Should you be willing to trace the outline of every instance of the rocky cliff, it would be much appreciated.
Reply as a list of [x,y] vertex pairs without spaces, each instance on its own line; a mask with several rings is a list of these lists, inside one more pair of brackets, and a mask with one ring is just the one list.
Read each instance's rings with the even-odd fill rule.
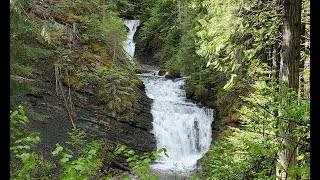
[[[150,132],[152,128],[152,116],[150,112],[151,104],[152,100],[147,97],[144,91],[144,85],[142,84],[136,88],[137,99],[133,106],[133,111],[122,113],[113,118],[108,111],[104,107],[99,104],[98,97],[89,89],[78,91],[71,89],[71,95],[74,106],[76,117],[74,121],[76,126],[84,130],[93,137],[97,137],[109,140],[114,144],[120,143],[128,146],[141,152],[149,151],[155,148],[155,141],[154,136]],[[71,122],[65,107],[62,96],[57,96],[53,62],[55,61],[55,56],[49,59],[43,60],[36,64],[37,72],[36,85],[41,88],[40,92],[26,95],[21,98],[22,103],[27,105],[34,112],[48,116],[48,119],[43,121],[32,121],[30,129],[40,132],[40,137],[42,142],[38,150],[48,157],[54,149],[56,143],[66,142],[69,139],[68,134],[72,129]],[[68,87],[63,85],[64,90],[68,92]]]

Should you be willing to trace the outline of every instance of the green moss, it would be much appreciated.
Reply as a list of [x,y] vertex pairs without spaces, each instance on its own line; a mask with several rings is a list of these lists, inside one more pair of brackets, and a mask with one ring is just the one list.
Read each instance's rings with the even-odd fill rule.
[[135,88],[137,86],[141,83],[137,78],[132,72],[122,68],[114,66],[113,67],[109,67],[102,65],[95,67],[91,69],[85,66],[74,65],[70,64],[65,65],[57,64],[57,66],[61,67],[63,72],[68,71],[68,77],[64,72],[62,78],[63,83],[68,84],[73,88],[81,91],[85,89],[92,89],[98,98],[96,102],[99,102],[114,116],[127,110],[131,110],[136,99]]
[[133,106],[134,101],[135,103],[135,95],[134,86],[135,88],[137,82],[132,78],[131,77],[127,72],[120,68],[113,68],[109,70],[98,71],[98,77],[99,75],[98,81],[99,85],[98,86],[99,88],[98,97],[106,104],[106,108],[111,111],[113,116],[115,116],[115,113],[120,113],[126,110],[127,109],[131,109]]

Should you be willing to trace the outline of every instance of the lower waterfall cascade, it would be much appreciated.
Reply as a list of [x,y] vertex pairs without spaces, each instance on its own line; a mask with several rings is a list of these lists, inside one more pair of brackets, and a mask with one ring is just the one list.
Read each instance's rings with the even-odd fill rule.
[[181,78],[173,80],[167,79],[163,77],[153,75],[156,73],[138,75],[139,77],[144,83],[146,87],[146,95],[153,100],[151,112],[153,116],[153,128],[152,132],[155,136],[157,144],[157,148],[166,148],[169,157],[163,156],[152,165],[152,169],[181,171],[192,170],[196,168],[197,159],[199,159],[209,150],[212,139],[211,125],[213,121],[213,116],[214,110],[204,107],[200,107],[192,102],[187,100],[185,91],[183,87],[187,78]]

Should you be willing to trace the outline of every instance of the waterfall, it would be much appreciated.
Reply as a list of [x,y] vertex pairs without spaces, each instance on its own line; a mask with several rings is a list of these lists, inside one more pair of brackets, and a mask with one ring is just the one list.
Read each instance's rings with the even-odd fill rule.
[[139,75],[139,77],[144,83],[146,87],[146,93],[153,101],[151,112],[153,116],[153,128],[152,133],[155,135],[158,149],[164,147],[167,149],[169,157],[163,156],[152,165],[152,169],[165,170],[181,171],[190,170],[195,169],[197,160],[201,158],[209,149],[211,142],[211,125],[213,121],[213,116],[214,110],[205,107],[201,107],[187,100],[185,92],[183,88],[186,78],[181,78],[174,80],[167,79],[163,77],[156,76],[150,75]]
[[124,20],[124,23],[128,28],[129,29],[128,36],[127,40],[124,43],[124,49],[130,59],[132,60],[134,56],[135,48],[135,44],[133,40],[133,38],[138,26],[140,25],[140,20]]

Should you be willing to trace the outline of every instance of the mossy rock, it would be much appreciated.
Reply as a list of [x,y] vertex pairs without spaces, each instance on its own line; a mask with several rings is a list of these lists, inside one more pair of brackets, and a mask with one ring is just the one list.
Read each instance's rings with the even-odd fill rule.
[[165,78],[171,79],[180,78],[181,77],[181,73],[178,71],[169,71],[165,76]]
[[159,76],[163,76],[168,72],[164,70],[163,70],[159,70],[158,74]]
[[138,74],[150,73],[151,71],[143,69],[135,69],[135,73]]

